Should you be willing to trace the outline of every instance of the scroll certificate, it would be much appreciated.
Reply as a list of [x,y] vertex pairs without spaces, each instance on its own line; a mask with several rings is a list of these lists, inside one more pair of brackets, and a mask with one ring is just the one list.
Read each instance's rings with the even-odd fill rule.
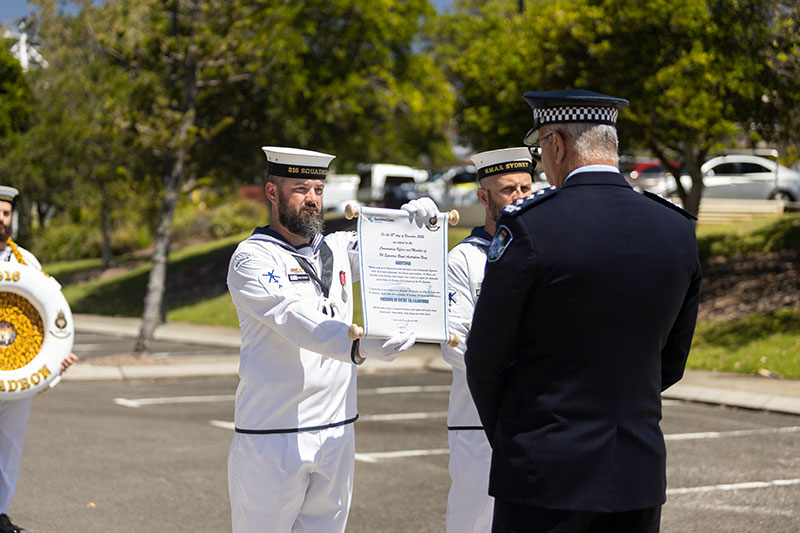
[[420,341],[443,342],[448,339],[447,318],[446,264],[448,237],[447,212],[420,224],[404,210],[361,207],[358,222],[358,240],[361,275],[361,294],[365,337],[386,337],[412,330]]

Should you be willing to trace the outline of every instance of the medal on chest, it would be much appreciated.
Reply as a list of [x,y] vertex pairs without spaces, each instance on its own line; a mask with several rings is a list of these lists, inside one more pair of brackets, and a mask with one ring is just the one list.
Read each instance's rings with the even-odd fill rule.
[[346,289],[346,275],[345,271],[341,270],[339,274],[340,283],[342,288],[341,294],[341,298],[343,302],[347,302],[348,298],[348,295]]

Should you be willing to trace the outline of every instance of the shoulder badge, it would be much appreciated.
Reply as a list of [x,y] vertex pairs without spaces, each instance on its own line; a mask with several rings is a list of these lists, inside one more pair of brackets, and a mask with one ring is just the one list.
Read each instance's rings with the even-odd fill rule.
[[555,196],[559,190],[557,187],[551,187],[546,189],[542,189],[526,197],[513,202],[502,209],[500,213],[511,216],[516,216],[532,207],[541,203],[546,200]]
[[505,225],[501,225],[496,231],[489,247],[488,256],[488,261],[493,262],[499,259],[512,241],[513,240],[513,236],[510,230]]
[[641,193],[646,197],[656,201],[678,212],[682,215],[688,219],[693,220],[698,220],[697,216],[696,216],[680,207],[681,206],[676,205],[667,199],[663,197],[646,190]]
[[238,271],[242,265],[248,261],[251,258],[251,254],[246,252],[239,252],[234,256],[233,261],[233,266],[234,270]]

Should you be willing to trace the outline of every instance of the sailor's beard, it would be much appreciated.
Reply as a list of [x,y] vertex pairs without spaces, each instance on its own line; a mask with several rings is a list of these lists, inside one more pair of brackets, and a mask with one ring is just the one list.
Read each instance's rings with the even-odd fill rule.
[[305,238],[312,239],[323,231],[324,227],[324,222],[320,213],[303,213],[301,209],[293,212],[284,198],[279,198],[278,211],[278,218],[281,224],[294,234]]

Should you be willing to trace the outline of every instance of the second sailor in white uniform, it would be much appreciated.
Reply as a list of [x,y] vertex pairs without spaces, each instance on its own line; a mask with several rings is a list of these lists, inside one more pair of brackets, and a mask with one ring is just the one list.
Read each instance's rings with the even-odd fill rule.
[[[264,147],[268,162],[268,181],[264,190],[272,208],[271,225],[258,229],[237,247],[230,261],[227,282],[238,315],[242,338],[238,386],[235,399],[235,432],[227,461],[233,532],[278,531],[344,532],[352,494],[355,444],[352,424],[358,417],[356,402],[356,365],[369,356],[390,361],[412,346],[415,340],[413,332],[384,339],[349,340],[347,332],[353,318],[352,283],[359,280],[356,232],[338,232],[322,237],[322,193],[331,155],[292,148]],[[430,200],[403,208],[424,217],[439,212]]]
[[465,344],[483,278],[488,249],[495,231],[495,223],[503,206],[531,194],[533,163],[527,147],[496,150],[476,154],[471,157],[477,168],[477,175],[480,186],[476,194],[485,208],[485,225],[473,228],[471,235],[454,247],[448,256],[448,330],[457,333],[461,341],[455,348],[442,343],[443,358],[452,366],[453,375],[448,412],[448,438],[450,450],[449,469],[451,481],[447,507],[446,525],[448,533],[479,532],[491,532],[494,501],[488,494],[488,483],[491,458],[491,448],[483,429],[467,385],[464,358]]

